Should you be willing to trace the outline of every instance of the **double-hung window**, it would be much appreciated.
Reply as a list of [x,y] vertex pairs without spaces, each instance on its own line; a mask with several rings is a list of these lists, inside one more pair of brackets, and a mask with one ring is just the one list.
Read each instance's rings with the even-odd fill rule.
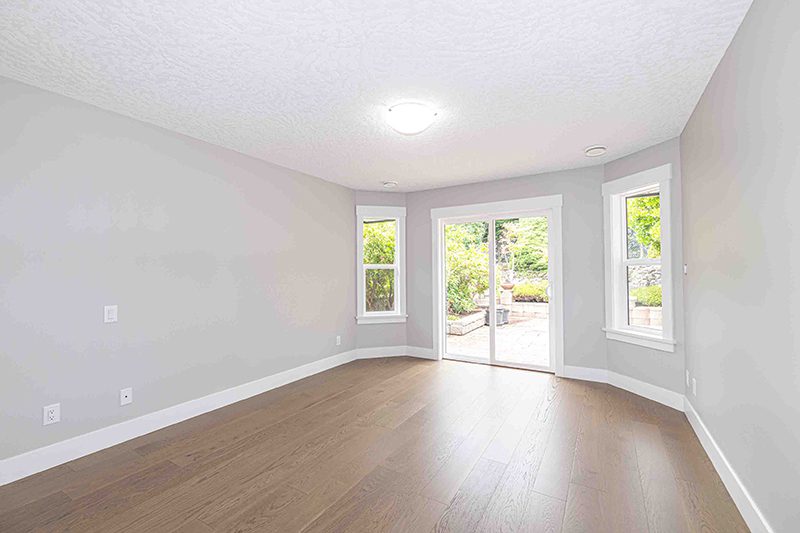
[[670,193],[671,165],[666,165],[603,184],[605,225],[606,313],[606,334],[609,339],[631,343],[666,351],[674,351],[673,330],[670,207]]
[[357,323],[362,324],[406,322],[405,301],[405,208],[385,206],[357,206],[357,246],[358,278],[357,282],[358,300]]

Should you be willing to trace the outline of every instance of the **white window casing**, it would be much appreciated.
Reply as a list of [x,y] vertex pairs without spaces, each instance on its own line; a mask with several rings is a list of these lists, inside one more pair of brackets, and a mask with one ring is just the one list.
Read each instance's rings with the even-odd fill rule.
[[[667,164],[603,184],[604,215],[606,320],[604,328],[608,339],[625,342],[668,352],[674,352],[674,305],[672,259],[671,207],[670,183],[672,175],[671,165]],[[627,248],[626,198],[658,191],[660,198],[661,257],[657,259],[648,258],[628,259]],[[637,326],[629,324],[628,275],[627,266],[644,265],[660,266],[661,272],[662,307],[662,325],[661,330]]]
[[[402,323],[407,320],[406,307],[406,256],[405,229],[406,211],[405,207],[385,206],[372,206],[360,205],[356,207],[357,223],[356,235],[357,241],[357,311],[356,320],[359,325],[368,324]],[[364,265],[364,221],[370,219],[392,219],[396,221],[394,264]],[[394,274],[394,295],[395,309],[391,311],[370,312],[366,311],[366,271],[378,269],[392,270]]]

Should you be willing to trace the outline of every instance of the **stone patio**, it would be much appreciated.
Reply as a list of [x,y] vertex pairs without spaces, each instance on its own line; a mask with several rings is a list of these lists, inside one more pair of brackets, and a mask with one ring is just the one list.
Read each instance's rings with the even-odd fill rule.
[[[508,325],[498,326],[496,337],[496,358],[498,362],[549,367],[549,322],[547,318],[538,318],[512,311]],[[489,326],[483,326],[464,335],[447,335],[445,352],[449,354],[488,359],[489,353]]]

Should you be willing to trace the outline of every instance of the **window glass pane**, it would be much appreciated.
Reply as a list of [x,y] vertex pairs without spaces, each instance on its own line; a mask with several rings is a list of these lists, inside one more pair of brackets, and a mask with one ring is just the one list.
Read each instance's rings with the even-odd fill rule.
[[643,327],[661,330],[662,326],[662,300],[661,267],[657,265],[636,265],[627,267],[628,303],[628,325],[633,326]]
[[661,242],[660,197],[658,193],[626,197],[626,215],[627,259],[661,258]]
[[396,230],[397,220],[393,219],[365,219],[363,226],[363,238],[364,264],[394,264],[395,259],[396,237]]
[[367,269],[365,272],[365,284],[366,312],[386,312],[395,310],[394,269]]

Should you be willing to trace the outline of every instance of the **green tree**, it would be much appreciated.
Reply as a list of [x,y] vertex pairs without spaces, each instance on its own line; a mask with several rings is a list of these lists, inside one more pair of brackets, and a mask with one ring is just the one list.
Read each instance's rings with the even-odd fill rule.
[[533,217],[516,220],[508,229],[512,240],[510,247],[513,256],[513,268],[515,275],[519,278],[543,278],[547,276],[548,266],[548,222],[546,217]]
[[364,264],[390,264],[394,263],[395,247],[396,220],[383,220],[381,221],[365,221],[363,231],[364,253]]
[[628,243],[629,257],[638,257],[638,249],[640,244],[642,251],[641,257],[658,258],[661,254],[660,195],[651,195],[628,198],[626,203],[628,235]]
[[464,224],[447,225],[445,229],[447,297],[449,313],[457,315],[466,314],[476,309],[474,297],[485,292],[488,288],[488,243],[486,238],[485,223],[468,223]]

